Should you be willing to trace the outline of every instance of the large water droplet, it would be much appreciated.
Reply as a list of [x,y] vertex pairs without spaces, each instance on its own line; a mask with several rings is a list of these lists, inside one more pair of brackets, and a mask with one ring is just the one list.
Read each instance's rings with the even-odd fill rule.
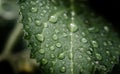
[[68,28],[70,28],[68,29],[72,32],[76,32],[78,29],[77,25],[73,23],[71,23]]
[[36,36],[37,40],[42,41],[40,42],[44,41],[44,37],[43,34],[37,34]]
[[87,39],[86,38],[82,38],[81,40],[83,43],[87,43]]
[[98,43],[96,41],[92,41],[93,48],[94,47],[98,47]]
[[50,50],[54,51],[52,50],[55,50],[55,48],[56,47],[52,46],[51,45]]
[[57,18],[58,20],[57,16],[53,15],[55,16],[50,16],[49,21],[53,23],[57,22]]
[[41,62],[44,66],[45,65],[48,63],[48,60],[44,58],[41,60]]
[[58,59],[63,60],[65,58],[65,54],[64,53],[60,53],[58,56]]
[[52,38],[55,40],[59,39],[58,38],[56,34],[54,34]]
[[43,49],[41,49],[38,51],[42,54],[46,53],[45,52],[45,50]]
[[66,72],[66,68],[63,66],[62,68],[61,66],[60,72],[65,73]]
[[62,46],[61,43],[57,43],[56,46],[57,47],[61,47]]
[[41,25],[41,22],[39,20],[35,20],[35,24],[39,26]]
[[55,56],[56,55],[52,54],[50,55],[53,60],[55,57]]
[[34,13],[38,11],[38,9],[33,7],[30,9],[32,10],[30,11]]
[[99,54],[97,53],[95,54],[97,59],[100,60],[102,60],[102,56]]

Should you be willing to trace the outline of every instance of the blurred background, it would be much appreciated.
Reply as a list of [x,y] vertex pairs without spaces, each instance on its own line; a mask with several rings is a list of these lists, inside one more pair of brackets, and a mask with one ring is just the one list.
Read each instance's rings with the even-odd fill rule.
[[[114,25],[112,25],[115,30],[119,35],[120,37],[120,10],[119,12],[120,8],[120,4],[119,0],[88,0],[89,2],[90,7],[97,13],[100,14],[109,21],[113,24]],[[0,54],[1,54],[5,45],[5,43],[7,40],[7,39],[9,36],[14,26],[15,26],[16,20],[6,20],[2,19],[1,15],[0,17]],[[6,73],[13,74],[17,74],[14,71],[14,69],[8,60],[2,60],[4,61],[0,61],[0,74],[8,74]],[[24,50],[20,50],[23,49],[25,48],[24,44],[24,40],[23,42],[22,37],[23,36],[21,33],[19,40],[18,38],[17,42],[14,47],[12,53],[16,54],[23,51]],[[19,70],[18,74],[39,74],[42,72],[36,68],[38,67],[34,67],[33,70],[34,71],[28,70],[25,68],[25,70]],[[119,65],[115,65],[112,71],[107,74],[120,74],[120,63]]]

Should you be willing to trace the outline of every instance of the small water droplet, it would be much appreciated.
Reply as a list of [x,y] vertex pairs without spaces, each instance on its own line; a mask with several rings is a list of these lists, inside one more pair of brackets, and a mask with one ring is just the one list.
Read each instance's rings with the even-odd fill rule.
[[53,66],[57,63],[55,61],[52,61],[52,66]]
[[44,66],[45,65],[48,63],[48,60],[44,58],[41,60],[41,62]]
[[62,67],[61,67],[60,71],[61,73],[65,73],[66,72],[66,68],[64,66]]
[[54,39],[52,40],[57,40],[58,38],[56,34],[54,34],[52,38]]
[[56,47],[52,46],[51,45],[50,50],[54,51],[56,49],[54,48]]
[[65,33],[63,33],[63,36],[66,37],[68,35]]
[[31,1],[30,3],[31,5],[35,5],[37,4],[33,1]]
[[32,22],[32,20],[29,16],[28,21],[31,22]]
[[40,24],[41,26],[41,22],[39,20],[35,20],[35,24],[39,26]]
[[102,43],[104,44],[102,45],[107,46],[107,43],[105,42]]
[[91,55],[92,53],[89,51],[87,51],[87,54]]
[[104,30],[107,32],[109,32],[109,30],[108,26],[104,26]]
[[41,49],[38,51],[42,54],[46,53],[45,52],[45,50],[43,49]]
[[98,47],[98,43],[96,41],[92,41],[93,48],[94,47]]
[[59,33],[59,30],[57,29],[55,29],[55,33]]
[[108,51],[105,52],[109,55],[111,53]]
[[101,68],[102,70],[106,71],[108,69],[106,67],[102,65]]
[[63,60],[65,58],[65,54],[64,53],[60,53],[58,56],[58,59]]
[[48,11],[44,10],[43,9],[43,13],[46,13]]
[[55,56],[56,55],[52,54],[50,55],[53,60],[55,57]]
[[52,67],[50,67],[49,71],[50,69],[50,73],[53,73],[54,71]]
[[84,48],[79,48],[78,47],[79,51],[84,51]]
[[61,43],[57,43],[56,46],[57,47],[61,47],[62,46]]
[[30,9],[32,10],[30,11],[34,13],[38,11],[38,9],[33,7]]
[[36,36],[37,40],[42,41],[40,42],[44,41],[44,37],[43,34],[37,34]]
[[91,61],[91,58],[89,57],[86,58],[88,59],[86,60]]
[[48,24],[46,23],[44,23],[44,27],[47,28],[48,26]]
[[82,38],[82,40],[80,40],[84,43],[87,43],[87,39],[86,38]]
[[109,43],[107,44],[112,45],[112,42],[110,41],[107,42]]
[[95,29],[95,27],[91,27],[87,29],[90,31],[94,31]]
[[66,13],[63,14],[63,15],[65,19],[68,19],[68,17]]
[[49,47],[49,45],[47,44],[44,45],[47,47]]
[[78,29],[77,25],[73,23],[71,23],[68,28],[70,28],[68,29],[72,32],[76,32]]
[[83,31],[82,34],[83,36],[87,36],[86,35]]
[[99,54],[97,53],[95,54],[97,59],[100,60],[102,60],[102,56]]
[[56,17],[58,16],[53,15],[55,16],[50,16],[50,17],[49,21],[53,23],[56,23],[58,18]]

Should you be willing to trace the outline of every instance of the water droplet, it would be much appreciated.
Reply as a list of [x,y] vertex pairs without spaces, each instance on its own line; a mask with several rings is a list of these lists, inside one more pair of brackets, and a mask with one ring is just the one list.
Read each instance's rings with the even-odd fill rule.
[[52,72],[54,71],[52,67],[50,67],[49,71],[50,69],[50,73],[54,73]]
[[86,60],[91,61],[91,58],[89,57],[86,58],[88,59]]
[[59,30],[57,29],[55,29],[55,33],[59,33]]
[[61,66],[60,72],[65,73],[66,72],[66,68],[63,66],[62,68]]
[[53,23],[56,23],[57,21],[57,16],[53,15],[55,16],[50,16],[50,17],[49,21]]
[[102,60],[102,56],[99,54],[97,53],[95,54],[97,59],[100,60]]
[[65,19],[68,19],[68,17],[66,13],[63,14],[63,15]]
[[109,30],[108,26],[104,26],[104,30],[107,32],[109,32]]
[[43,9],[43,13],[46,13],[48,11],[44,10]]
[[65,33],[63,33],[63,36],[66,37],[68,35]]
[[52,66],[53,66],[57,63],[55,61],[52,61]]
[[73,23],[71,23],[68,28],[70,28],[68,29],[72,32],[76,32],[78,29],[77,25]]
[[55,56],[56,55],[52,54],[50,55],[53,60],[55,57]]
[[41,26],[41,22],[39,20],[35,20],[35,24],[39,26],[40,24]]
[[61,43],[57,43],[56,46],[57,47],[61,47],[62,46]]
[[79,51],[84,51],[84,48],[79,48],[78,47]]
[[105,52],[109,55],[111,53],[108,51]]
[[35,5],[37,4],[33,1],[31,1],[30,3],[31,5]]
[[52,50],[55,50],[55,48],[56,47],[52,46],[51,45],[50,50],[54,51]]
[[107,46],[107,43],[105,42],[102,43],[104,44],[102,45]]
[[94,47],[98,47],[98,43],[96,41],[92,41],[93,48]]
[[58,59],[63,60],[65,58],[65,54],[64,53],[60,53],[58,56]]
[[45,46],[48,47],[50,46],[46,43]]
[[45,50],[43,49],[41,49],[38,51],[42,54],[46,53],[45,52]]
[[44,58],[41,60],[41,62],[44,66],[45,65],[48,63],[48,60]]
[[87,51],[87,54],[91,55],[92,53],[89,51]]
[[31,8],[31,12],[35,13],[35,11],[36,13],[38,9],[33,7]]
[[101,68],[102,70],[106,71],[108,69],[106,67],[102,65]]
[[32,20],[29,16],[28,21],[31,22],[32,22]]
[[44,23],[44,27],[47,28],[48,26],[48,24],[46,23]]
[[90,31],[94,31],[95,29],[95,27],[91,27],[87,29]]
[[37,34],[36,36],[37,40],[42,41],[40,42],[44,41],[44,37],[43,34]]
[[83,31],[82,34],[83,36],[87,36],[86,35]]
[[84,43],[87,43],[87,39],[86,38],[82,38],[82,40],[80,40]]
[[112,45],[112,42],[110,41],[107,42],[109,43],[107,44]]
[[52,38],[54,39],[52,40],[57,40],[58,38],[56,34],[54,34]]

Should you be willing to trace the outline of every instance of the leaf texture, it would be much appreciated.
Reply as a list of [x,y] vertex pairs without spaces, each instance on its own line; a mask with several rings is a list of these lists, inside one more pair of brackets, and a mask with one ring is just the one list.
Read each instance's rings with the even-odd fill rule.
[[88,2],[84,0],[26,0],[26,2],[21,3],[20,6],[23,17],[23,21],[25,33],[25,39],[28,40],[28,47],[31,47],[31,58],[32,58],[36,59],[39,64],[40,62],[40,68],[43,72],[43,74],[94,74],[97,69],[101,74],[104,74],[111,70],[114,65],[114,64],[118,63],[120,48],[118,36],[112,29],[111,24],[100,16],[98,16],[92,12],[89,7]]

